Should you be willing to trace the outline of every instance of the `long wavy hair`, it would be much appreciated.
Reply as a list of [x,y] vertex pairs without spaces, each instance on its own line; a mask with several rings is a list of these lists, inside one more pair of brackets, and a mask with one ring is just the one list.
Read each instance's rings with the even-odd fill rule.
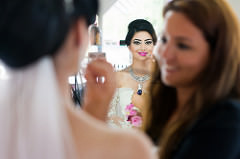
[[161,159],[169,159],[186,132],[203,113],[210,109],[212,105],[227,98],[239,99],[240,95],[239,63],[240,59],[240,34],[238,21],[232,10],[224,0],[173,0],[166,4],[162,15],[165,16],[167,12],[172,11],[181,13],[193,23],[202,33],[210,48],[209,55],[210,60],[206,67],[199,76],[200,81],[198,89],[194,92],[182,111],[177,116],[177,120],[168,122],[176,108],[177,102],[176,88],[166,86],[161,80],[161,72],[158,73],[153,81],[151,89],[151,105],[147,113],[148,119],[145,130],[155,143],[160,145],[161,149],[159,153]]

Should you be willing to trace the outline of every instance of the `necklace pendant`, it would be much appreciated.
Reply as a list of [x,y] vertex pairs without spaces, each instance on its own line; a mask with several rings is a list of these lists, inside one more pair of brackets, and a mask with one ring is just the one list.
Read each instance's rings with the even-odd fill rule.
[[138,89],[137,93],[138,95],[142,95],[142,90],[140,89]]
[[142,84],[139,83],[138,86],[137,94],[140,95],[142,95]]

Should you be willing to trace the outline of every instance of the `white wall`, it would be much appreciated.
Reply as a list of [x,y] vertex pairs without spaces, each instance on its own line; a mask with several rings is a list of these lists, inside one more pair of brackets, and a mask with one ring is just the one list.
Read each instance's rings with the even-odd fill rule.
[[227,0],[234,10],[234,11],[237,15],[239,20],[240,20],[240,0]]

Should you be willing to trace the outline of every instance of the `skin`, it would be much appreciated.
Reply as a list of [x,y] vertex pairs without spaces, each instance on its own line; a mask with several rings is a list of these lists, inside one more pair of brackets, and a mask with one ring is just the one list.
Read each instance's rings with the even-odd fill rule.
[[[136,74],[144,74],[149,73],[149,70],[151,66],[153,50],[154,45],[153,42],[151,35],[148,32],[144,31],[140,31],[135,33],[131,40],[131,42],[128,48],[131,53],[133,57],[133,62],[131,66],[136,72]],[[146,66],[148,67],[143,67],[143,65]],[[143,56],[144,55],[146,56]]]
[[144,31],[140,31],[135,33],[131,40],[131,43],[128,47],[129,51],[132,53],[133,59],[133,65],[137,62],[145,62],[149,59],[148,57],[152,55],[153,49],[153,40],[151,36],[148,32]]
[[[64,43],[54,58],[54,63],[60,92],[65,105],[67,116],[76,150],[77,158],[86,159],[100,159],[113,158],[118,159],[123,158],[128,159],[150,159],[155,158],[150,147],[152,146],[149,140],[142,134],[138,132],[119,130],[114,130],[107,127],[104,123],[99,121],[83,111],[77,111],[73,109],[74,105],[72,101],[68,87],[68,76],[75,73],[78,70],[79,62],[84,56],[88,43],[87,27],[84,19],[79,19],[72,27]],[[112,66],[104,60],[98,59],[91,62],[88,66],[86,71],[87,85],[87,91],[85,107],[107,107],[115,90],[114,74]],[[97,76],[104,76],[106,79],[105,83],[99,83],[95,80]],[[104,96],[100,96],[99,93],[104,91]]]
[[157,45],[157,55],[156,55],[159,66],[161,70],[162,81],[167,85],[176,88],[177,92],[178,104],[178,108],[181,108],[186,102],[198,86],[199,81],[198,80],[199,75],[206,67],[208,63],[209,59],[209,48],[208,44],[204,38],[202,32],[189,20],[181,13],[170,11],[165,15],[165,21],[161,38]]

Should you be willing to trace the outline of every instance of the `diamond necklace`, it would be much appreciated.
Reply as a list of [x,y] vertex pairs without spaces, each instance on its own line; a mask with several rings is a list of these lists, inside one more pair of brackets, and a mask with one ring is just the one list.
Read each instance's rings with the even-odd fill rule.
[[132,67],[130,67],[129,70],[129,72],[131,76],[134,80],[138,82],[138,88],[137,93],[138,95],[142,95],[143,91],[142,92],[143,88],[143,83],[148,80],[150,79],[150,75],[148,74],[143,75],[145,76],[139,76],[135,74],[134,73]]

